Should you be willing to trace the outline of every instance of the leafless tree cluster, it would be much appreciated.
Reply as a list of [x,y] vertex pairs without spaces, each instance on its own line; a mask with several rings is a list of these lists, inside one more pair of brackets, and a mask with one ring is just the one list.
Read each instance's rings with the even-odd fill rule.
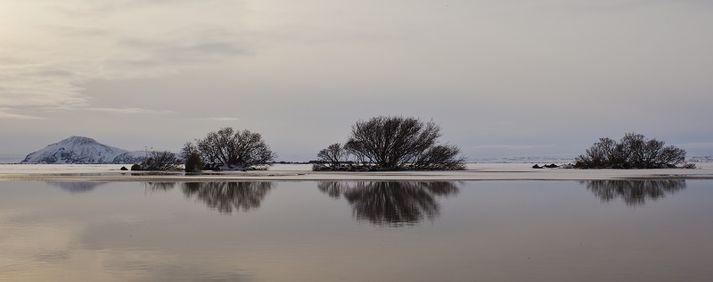
[[267,144],[263,140],[261,134],[252,132],[248,130],[235,130],[232,128],[226,127],[214,132],[208,133],[206,137],[202,139],[196,140],[195,144],[189,142],[183,149],[184,153],[196,153],[200,155],[201,161],[213,166],[214,167],[243,168],[248,168],[252,166],[271,163],[274,159],[275,155]]
[[193,173],[202,171],[205,165],[203,158],[198,148],[195,144],[189,142],[185,144],[182,150],[181,154],[184,161],[185,166],[184,168],[186,172]]
[[413,164],[415,168],[430,170],[455,170],[464,168],[464,159],[459,157],[460,151],[458,147],[450,145],[438,145],[428,148],[427,151],[422,154],[420,154]]
[[336,143],[319,152],[318,157],[322,162],[332,165],[330,167],[316,166],[315,169],[326,168],[333,169],[337,165],[349,161],[349,164],[356,163],[358,168],[365,168],[371,170],[400,170],[404,169],[433,170],[455,170],[464,168],[464,159],[459,156],[460,152],[459,147],[448,145],[438,145],[437,140],[440,136],[440,127],[432,122],[425,123],[415,118],[393,117],[378,116],[366,121],[359,121],[353,125],[351,136],[344,146]]
[[132,170],[157,171],[163,171],[174,170],[178,169],[178,165],[180,164],[180,160],[177,158],[176,154],[168,151],[151,151],[148,157],[143,160],[137,167],[132,166]]
[[638,168],[642,169],[659,168],[672,168],[684,164],[686,152],[682,149],[672,146],[665,146],[665,142],[654,139],[647,140],[642,134],[628,133],[619,141],[616,141],[609,138],[602,138],[586,151],[586,153],[576,158],[575,168],[605,168],[628,169]]
[[335,143],[320,151],[317,156],[320,161],[336,166],[343,162],[347,161],[348,154],[345,148],[344,149],[340,143]]

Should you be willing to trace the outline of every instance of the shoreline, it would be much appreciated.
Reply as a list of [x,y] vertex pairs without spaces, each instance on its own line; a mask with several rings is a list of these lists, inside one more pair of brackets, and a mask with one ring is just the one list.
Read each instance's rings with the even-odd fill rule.
[[594,180],[625,180],[648,179],[713,179],[713,169],[663,169],[641,170],[586,170],[564,169],[540,170],[471,169],[459,171],[412,171],[390,172],[316,172],[299,170],[232,172],[227,172],[198,175],[186,175],[182,173],[168,173],[160,174],[123,172],[96,172],[46,173],[10,173],[0,172],[0,181],[81,181],[104,182],[142,182],[146,181],[167,182],[198,182],[221,181],[517,181]]

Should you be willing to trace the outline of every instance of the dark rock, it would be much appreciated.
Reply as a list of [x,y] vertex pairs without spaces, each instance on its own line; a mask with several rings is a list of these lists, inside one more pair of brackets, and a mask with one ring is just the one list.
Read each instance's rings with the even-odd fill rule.
[[123,166],[119,169],[122,171],[127,171],[128,169],[124,166]]
[[142,169],[141,165],[137,164],[133,164],[131,167],[131,171],[141,171]]
[[696,165],[692,163],[688,163],[684,165],[683,168],[686,169],[695,169],[696,167]]
[[531,167],[534,169],[541,169],[545,167],[539,166],[539,164],[536,164]]

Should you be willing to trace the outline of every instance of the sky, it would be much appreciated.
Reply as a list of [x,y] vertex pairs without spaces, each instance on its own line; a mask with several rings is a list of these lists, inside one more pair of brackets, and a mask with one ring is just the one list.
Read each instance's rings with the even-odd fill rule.
[[537,156],[568,157],[582,152],[601,136],[620,137],[627,132],[638,132],[681,147],[691,155],[713,155],[713,1],[704,0],[443,0],[298,0],[200,0],[0,0],[0,156],[20,156],[72,135],[92,137],[105,144],[136,151],[148,148],[178,151],[183,144],[224,126],[259,131],[281,160],[314,160],[317,151],[329,144],[346,140],[353,122],[379,115],[413,116],[442,125],[442,142],[459,146],[469,160],[505,157]]

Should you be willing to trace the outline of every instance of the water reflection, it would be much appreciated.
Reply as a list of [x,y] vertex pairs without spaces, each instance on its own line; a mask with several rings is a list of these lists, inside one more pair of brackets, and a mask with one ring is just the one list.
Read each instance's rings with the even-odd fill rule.
[[83,181],[81,182],[47,182],[47,184],[54,186],[71,193],[85,193],[93,190],[97,187],[106,183],[107,182],[95,182]]
[[144,184],[146,188],[152,191],[167,191],[172,189],[176,186],[177,182],[147,182]]
[[667,179],[663,180],[655,179],[647,180],[603,180],[583,181],[586,185],[588,190],[598,197],[602,202],[609,202],[620,197],[629,206],[636,206],[643,205],[648,201],[661,199],[668,194],[672,194],[686,188],[686,182],[682,179]]
[[[108,182],[88,193],[71,194],[57,187],[38,182],[0,181],[0,281],[53,281],[63,277],[81,281],[353,281],[528,281],[709,281],[713,276],[711,243],[713,204],[713,180],[662,181],[466,181],[458,183],[426,182],[303,182],[281,181],[255,195],[238,197],[262,199],[259,212],[239,212],[238,216],[223,216],[216,210],[207,210],[205,202],[224,202],[242,193],[216,190],[240,190],[238,186],[271,186],[267,183],[198,183],[168,182]],[[624,195],[645,195],[646,207],[633,210],[625,206]],[[420,226],[389,228],[391,222],[419,221]],[[603,195],[617,205],[603,205],[595,195]],[[663,194],[667,199],[652,204]],[[436,221],[432,226],[428,221],[429,215]]]
[[459,189],[455,183],[449,182],[421,182],[405,181],[403,182],[321,182],[317,185],[319,190],[333,198],[338,199],[343,196],[352,207],[354,216],[358,220],[366,220],[377,225],[385,225],[398,226],[406,224],[415,224],[427,218],[431,220],[439,215],[440,206],[436,199],[438,197],[457,194]]
[[217,210],[222,213],[230,214],[234,211],[247,211],[258,208],[268,193],[273,187],[273,182],[195,182],[191,183],[183,183],[182,192],[189,198],[195,198],[205,203],[207,206]]

